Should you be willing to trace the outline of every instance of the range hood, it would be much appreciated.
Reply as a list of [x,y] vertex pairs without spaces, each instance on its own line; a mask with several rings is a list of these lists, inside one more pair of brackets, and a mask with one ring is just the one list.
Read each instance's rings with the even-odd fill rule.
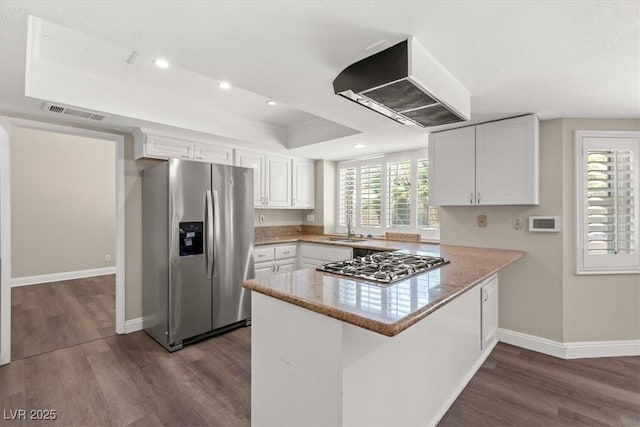
[[415,125],[429,127],[470,120],[470,92],[413,37],[353,64],[342,71],[332,83],[335,93],[405,125]]

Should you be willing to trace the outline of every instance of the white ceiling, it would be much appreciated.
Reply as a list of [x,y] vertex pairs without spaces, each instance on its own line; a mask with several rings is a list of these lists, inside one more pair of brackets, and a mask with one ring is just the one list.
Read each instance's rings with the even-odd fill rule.
[[[2,113],[44,117],[40,102],[24,97],[25,52],[28,13],[115,44],[152,56],[163,56],[176,66],[213,79],[230,81],[234,86],[301,111],[298,117],[293,109],[280,117],[261,118],[287,127],[315,115],[363,133],[294,149],[291,154],[316,158],[338,159],[423,146],[427,130],[401,125],[332,94],[332,81],[343,68],[371,53],[364,49],[383,39],[393,44],[413,35],[461,81],[472,94],[472,123],[535,112],[542,119],[561,117],[640,118],[640,2],[630,1],[605,2],[405,1],[300,1],[158,2],[148,1],[17,2],[4,0],[0,5],[0,108]],[[108,126],[125,129],[142,122],[115,114]],[[357,141],[368,145],[363,151],[351,148]]]

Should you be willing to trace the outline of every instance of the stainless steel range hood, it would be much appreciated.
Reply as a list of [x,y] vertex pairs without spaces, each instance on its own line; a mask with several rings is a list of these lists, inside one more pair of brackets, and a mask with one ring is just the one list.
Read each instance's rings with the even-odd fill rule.
[[402,124],[428,127],[470,120],[470,92],[416,40],[411,38],[357,62],[348,67],[339,74],[333,82],[334,92],[348,99],[377,112]]

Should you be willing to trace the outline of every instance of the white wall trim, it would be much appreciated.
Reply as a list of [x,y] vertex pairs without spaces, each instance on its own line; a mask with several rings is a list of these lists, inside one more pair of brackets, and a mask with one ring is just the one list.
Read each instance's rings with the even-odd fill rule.
[[565,359],[604,357],[637,356],[640,356],[640,340],[622,340],[618,341],[602,341],[580,342],[569,342],[565,343],[566,348],[565,355]]
[[70,125],[62,125],[6,116],[0,116],[0,153],[1,169],[0,192],[5,203],[0,204],[1,213],[0,230],[2,253],[2,274],[0,282],[0,364],[8,363],[10,359],[11,329],[11,311],[10,290],[11,286],[10,263],[11,259],[10,220],[10,184],[10,168],[9,158],[12,126],[106,140],[115,142],[116,157],[115,161],[116,211],[116,243],[115,247],[116,291],[116,320],[115,331],[119,334],[125,333],[125,215],[124,136],[106,131],[91,130]]
[[11,292],[10,288],[11,270],[11,210],[9,201],[11,200],[10,188],[10,178],[11,174],[10,165],[10,122],[5,118],[0,116],[0,238],[0,253],[2,257],[0,271],[0,366],[10,362],[11,348]]
[[125,332],[126,334],[138,331],[141,331],[143,328],[143,319],[144,318],[140,317],[139,318],[131,319],[126,321],[125,324]]
[[101,268],[64,272],[32,276],[28,276],[13,278],[11,280],[11,287],[27,286],[30,285],[69,280],[100,276],[105,275],[116,274],[116,267],[104,267],[106,268]]
[[498,331],[498,337],[499,341],[519,347],[564,359],[630,356],[640,356],[640,340],[595,341],[583,342],[560,342],[501,328]]
[[565,358],[565,348],[563,344],[559,342],[510,330],[499,328],[498,331],[498,340],[508,344],[560,358]]

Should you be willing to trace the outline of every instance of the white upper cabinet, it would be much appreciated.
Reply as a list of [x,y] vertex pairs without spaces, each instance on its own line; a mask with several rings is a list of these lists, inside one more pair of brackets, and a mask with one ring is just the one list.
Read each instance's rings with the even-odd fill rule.
[[[254,169],[254,208],[308,208],[313,206],[314,195],[313,170],[313,161],[302,160],[246,150],[235,149],[235,166],[249,167]],[[292,202],[295,192],[294,188],[300,188],[298,197],[303,201],[304,205]],[[297,169],[301,184],[296,183],[296,178],[292,179]],[[299,163],[305,165],[305,168],[298,168],[291,165]]]
[[297,159],[293,159],[292,164],[292,207],[299,208],[306,208],[310,209],[314,208],[315,196],[315,162],[311,160]]
[[430,200],[435,205],[449,206],[462,205],[535,205],[539,203],[539,149],[538,120],[535,114],[431,134],[429,144],[431,169],[430,190]]
[[266,207],[291,207],[291,159],[285,157],[265,155],[264,194],[264,202]]
[[194,152],[194,160],[211,163],[233,165],[232,150],[230,147],[221,146],[207,143],[195,143]]
[[175,158],[200,161],[221,164],[232,164],[232,148],[226,146],[208,142],[198,141],[192,141],[153,133],[149,133],[139,128],[134,134],[134,159],[145,158],[166,159],[171,158]]
[[475,200],[475,170],[476,166],[475,151],[475,127],[466,127],[450,131],[437,133],[430,135],[429,148],[430,148],[429,159],[431,173],[430,186],[430,203],[437,205],[464,205],[473,204]]
[[140,134],[135,143],[136,158],[142,157],[164,159],[170,158],[193,159],[194,147],[194,143],[190,141],[154,134]]
[[263,175],[265,159],[265,155],[260,153],[236,149],[235,152],[235,156],[234,165],[254,169],[254,174],[253,178],[254,182],[254,207],[264,207],[264,202]]

